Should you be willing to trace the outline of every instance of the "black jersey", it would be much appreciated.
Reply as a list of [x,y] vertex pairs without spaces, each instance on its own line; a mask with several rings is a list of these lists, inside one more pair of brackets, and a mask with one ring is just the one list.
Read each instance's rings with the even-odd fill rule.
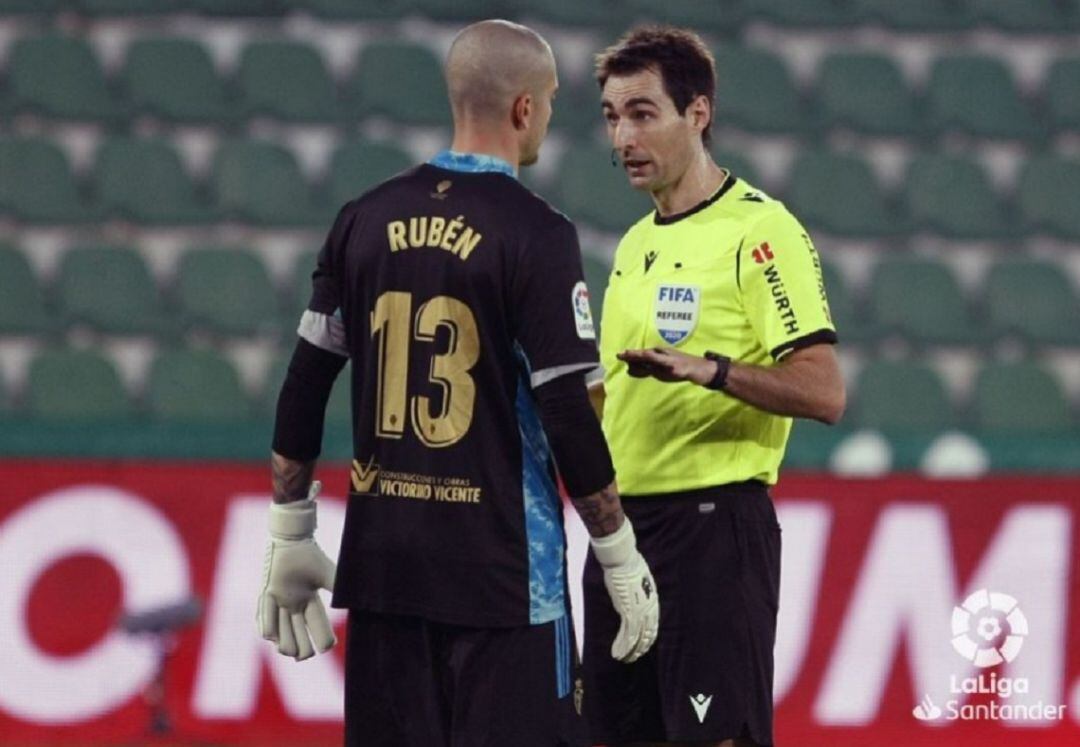
[[351,357],[354,455],[349,501],[334,595],[334,605],[410,615],[463,625],[502,626],[545,623],[566,614],[565,546],[561,509],[549,451],[533,405],[532,388],[560,375],[594,369],[598,358],[576,232],[569,220],[506,173],[485,170],[483,158],[446,155],[389,180],[342,209],[319,256],[307,328],[337,328],[337,345]]

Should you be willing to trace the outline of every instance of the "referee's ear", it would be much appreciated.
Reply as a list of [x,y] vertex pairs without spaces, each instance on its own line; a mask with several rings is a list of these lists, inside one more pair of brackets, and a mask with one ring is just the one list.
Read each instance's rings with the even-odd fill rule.
[[703,95],[698,95],[688,104],[684,114],[691,126],[699,135],[707,129],[711,123],[712,117],[712,108],[707,96]]

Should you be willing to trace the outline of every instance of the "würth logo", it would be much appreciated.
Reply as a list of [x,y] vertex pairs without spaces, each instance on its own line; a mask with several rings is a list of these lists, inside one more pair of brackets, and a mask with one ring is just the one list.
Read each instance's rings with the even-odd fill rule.
[[752,250],[752,255],[756,263],[763,264],[774,259],[774,254],[767,242],[764,242]]

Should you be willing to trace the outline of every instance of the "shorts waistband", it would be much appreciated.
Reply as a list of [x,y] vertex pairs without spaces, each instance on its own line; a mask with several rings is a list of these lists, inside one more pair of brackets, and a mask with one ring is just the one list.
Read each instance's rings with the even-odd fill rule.
[[744,481],[675,492],[632,495],[620,495],[621,500],[625,501],[646,503],[712,500],[722,499],[726,497],[749,496],[768,496],[769,486],[762,481],[753,479]]

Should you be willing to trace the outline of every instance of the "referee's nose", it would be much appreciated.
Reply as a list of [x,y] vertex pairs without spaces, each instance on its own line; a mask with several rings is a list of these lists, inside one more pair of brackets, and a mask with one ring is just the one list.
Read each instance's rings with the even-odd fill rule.
[[631,123],[628,122],[626,118],[621,118],[615,125],[612,132],[612,145],[616,149],[623,160],[633,151],[636,146],[636,139],[634,129]]

